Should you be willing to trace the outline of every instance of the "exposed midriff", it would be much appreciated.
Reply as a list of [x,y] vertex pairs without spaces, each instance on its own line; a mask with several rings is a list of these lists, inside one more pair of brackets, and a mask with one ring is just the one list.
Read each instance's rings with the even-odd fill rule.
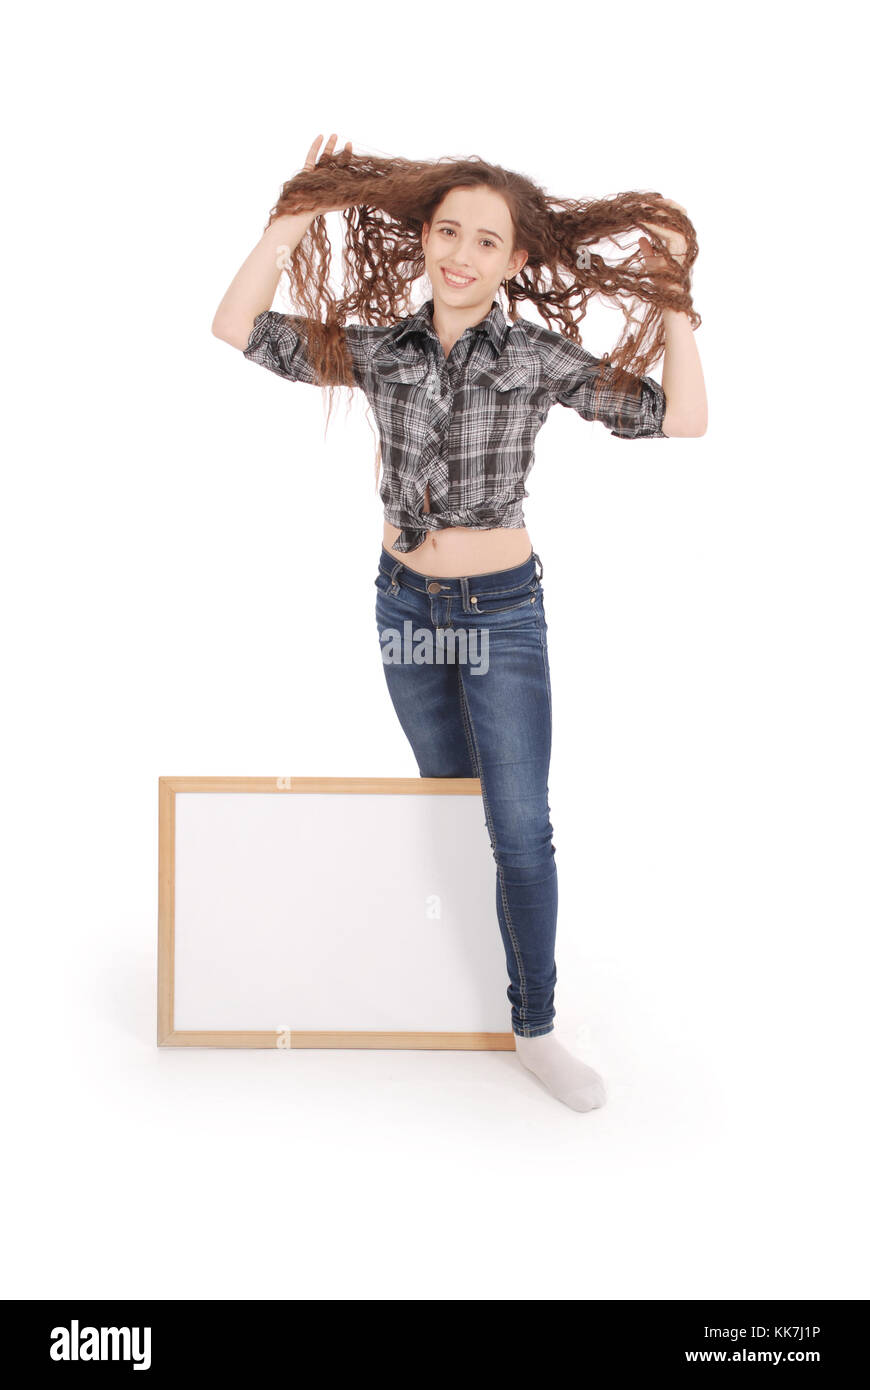
[[[383,532],[383,545],[394,558],[412,569],[431,576],[447,578],[484,573],[520,565],[533,553],[527,528],[497,528],[478,530],[465,527],[450,527],[428,533],[424,542],[412,551],[404,553],[393,550],[392,545],[400,534],[399,528],[385,521]],[[431,510],[428,484],[424,496],[423,513]]]

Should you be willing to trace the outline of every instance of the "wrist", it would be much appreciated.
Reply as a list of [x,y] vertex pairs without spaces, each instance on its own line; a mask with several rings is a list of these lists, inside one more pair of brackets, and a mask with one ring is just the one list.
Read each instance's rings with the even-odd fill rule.
[[297,213],[283,214],[273,219],[263,236],[276,241],[285,241],[292,237],[300,238],[314,219],[318,215],[316,210]]

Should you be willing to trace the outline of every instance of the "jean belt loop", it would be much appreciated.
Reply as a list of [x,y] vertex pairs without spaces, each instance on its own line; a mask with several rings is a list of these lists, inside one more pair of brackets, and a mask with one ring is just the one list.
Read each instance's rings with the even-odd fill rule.
[[396,594],[399,588],[398,572],[405,567],[402,562],[396,562],[392,568],[390,575],[390,582],[393,593]]
[[469,579],[465,576],[460,576],[458,580],[462,595],[462,604],[463,612],[469,612],[471,606],[469,600]]

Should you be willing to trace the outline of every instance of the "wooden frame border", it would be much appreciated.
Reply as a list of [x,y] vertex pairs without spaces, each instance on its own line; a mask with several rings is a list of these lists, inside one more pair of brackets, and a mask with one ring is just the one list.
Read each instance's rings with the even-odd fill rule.
[[329,1032],[257,1030],[183,1031],[174,1029],[175,866],[175,798],[178,792],[252,792],[277,794],[344,793],[482,795],[479,778],[187,777],[159,777],[158,912],[158,1012],[157,1043],[159,1047],[295,1048],[497,1050],[516,1050],[512,1030],[504,1033],[406,1032]]

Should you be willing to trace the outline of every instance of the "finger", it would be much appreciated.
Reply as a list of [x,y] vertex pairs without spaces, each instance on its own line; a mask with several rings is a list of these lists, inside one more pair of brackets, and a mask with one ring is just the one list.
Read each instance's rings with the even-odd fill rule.
[[[670,207],[681,212],[688,217],[688,215],[685,208],[671,199],[660,198],[659,200],[660,204],[665,204]],[[658,223],[653,223],[652,225],[658,226]]]
[[313,168],[315,163],[317,149],[322,139],[322,134],[318,134],[309,149],[305,162],[304,168]]
[[332,157],[337,139],[337,134],[332,132],[324,147],[318,163]]

